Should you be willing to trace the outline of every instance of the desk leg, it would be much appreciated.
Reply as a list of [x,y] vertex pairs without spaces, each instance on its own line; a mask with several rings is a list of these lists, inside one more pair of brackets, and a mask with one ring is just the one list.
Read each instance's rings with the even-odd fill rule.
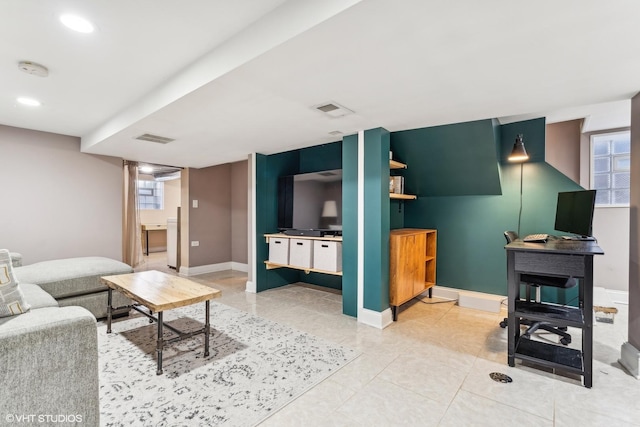
[[593,362],[593,256],[584,256],[585,266],[585,276],[581,284],[581,303],[583,306],[584,326],[582,332],[583,362],[584,370],[584,386],[588,388],[592,388]]
[[516,330],[515,308],[515,304],[518,293],[519,283],[517,282],[518,276],[515,272],[515,255],[514,251],[507,251],[507,273],[508,295],[508,318],[507,323],[508,345],[508,366],[515,367],[515,352],[517,335]]
[[108,287],[108,299],[107,306],[108,304],[107,311],[107,333],[111,333],[112,313],[112,288]]
[[146,244],[145,249],[147,257],[149,254],[149,230],[145,230]]
[[205,349],[204,356],[207,357],[209,356],[209,352],[210,330],[210,302],[208,299],[205,303],[205,309],[206,315],[204,332],[205,336]]
[[163,373],[162,364],[163,342],[163,312],[161,311],[157,313],[157,323],[158,327],[157,344],[157,375],[161,375]]

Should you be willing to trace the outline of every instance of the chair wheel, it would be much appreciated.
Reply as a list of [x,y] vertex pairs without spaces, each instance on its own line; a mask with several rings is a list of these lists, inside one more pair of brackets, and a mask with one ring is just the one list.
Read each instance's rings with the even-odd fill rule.
[[560,339],[560,343],[564,345],[569,345],[567,344],[571,343],[571,339],[570,337],[568,338],[562,338]]
[[507,322],[503,320],[503,322],[502,320],[499,324],[501,328],[506,328],[507,326]]

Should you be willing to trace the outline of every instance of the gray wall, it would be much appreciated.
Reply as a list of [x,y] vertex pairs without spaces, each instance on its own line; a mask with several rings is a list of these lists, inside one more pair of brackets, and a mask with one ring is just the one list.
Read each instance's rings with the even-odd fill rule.
[[[242,263],[247,263],[247,194],[248,190],[247,171],[247,161],[220,165],[198,169],[188,169],[188,203],[182,205],[182,209],[188,209],[188,218],[189,242],[198,241],[200,246],[195,247],[188,244],[188,267],[208,266],[232,261]],[[198,208],[193,208],[193,200],[198,200]]]
[[242,161],[231,164],[231,224],[232,234],[231,238],[232,250],[232,256],[231,261],[239,263],[248,264],[248,165],[248,161]]
[[105,256],[120,260],[122,255],[122,159],[81,153],[79,138],[0,125],[0,176],[2,199],[0,214],[0,247],[22,253],[26,263],[59,258],[83,256]]

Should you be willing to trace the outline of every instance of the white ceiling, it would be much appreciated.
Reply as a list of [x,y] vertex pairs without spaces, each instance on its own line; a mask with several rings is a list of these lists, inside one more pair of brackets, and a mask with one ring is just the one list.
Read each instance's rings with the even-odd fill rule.
[[[392,131],[498,117],[503,123],[544,116],[551,122],[585,118],[584,132],[630,125],[630,98],[640,90],[640,39],[634,32],[640,18],[640,3],[636,0],[540,0],[533,2],[506,0],[430,0],[193,0],[180,2],[173,0],[7,0],[0,2],[0,124],[82,137],[82,151],[140,161],[186,167],[202,167],[245,159],[252,151],[266,154],[339,140],[329,132],[351,133],[380,126]],[[93,34],[75,34],[59,24],[58,15],[71,11],[87,17],[98,27]],[[330,101],[354,110],[355,114],[334,119],[311,107]],[[23,59],[47,65],[50,76],[43,78],[21,73],[16,65]],[[145,132],[176,139],[164,145],[134,139]],[[14,102],[19,95],[41,99],[43,106],[31,109]]]

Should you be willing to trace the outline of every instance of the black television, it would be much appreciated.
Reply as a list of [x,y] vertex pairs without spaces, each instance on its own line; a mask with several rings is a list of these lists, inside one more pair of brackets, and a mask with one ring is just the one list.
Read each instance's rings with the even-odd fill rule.
[[579,236],[578,239],[590,239],[592,235],[592,225],[596,194],[596,190],[579,190],[581,191],[559,192],[558,194],[555,223],[555,230],[571,233]]
[[329,234],[340,235],[342,230],[342,169],[336,169],[309,173],[281,176],[278,180],[278,201],[277,205],[278,211],[278,230],[291,234],[324,235]]

